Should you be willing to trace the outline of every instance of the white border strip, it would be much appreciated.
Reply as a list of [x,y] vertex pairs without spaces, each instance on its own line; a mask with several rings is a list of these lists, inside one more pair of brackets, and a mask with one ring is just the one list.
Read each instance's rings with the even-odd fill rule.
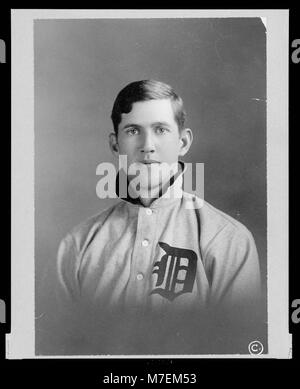
[[11,287],[11,335],[7,335],[6,352],[8,357],[24,358],[33,356],[35,348],[34,323],[34,126],[34,96],[33,57],[33,24],[30,15],[22,13],[15,13],[12,22],[11,39],[12,45],[11,49],[12,99],[12,159],[11,163],[12,175],[12,206],[11,213],[12,217],[11,226],[11,274],[12,278]]
[[267,61],[267,181],[268,188],[267,195],[268,212],[267,219],[268,255],[268,309],[269,331],[269,352],[271,356],[291,357],[291,336],[288,331],[289,316],[288,263],[288,165],[288,82],[289,47],[288,13],[283,12],[272,14],[272,18],[268,18]]
[[121,9],[101,10],[97,9],[93,10],[82,10],[62,9],[58,10],[44,9],[28,10],[12,10],[12,14],[13,18],[17,14],[23,17],[27,17],[32,20],[35,19],[88,19],[103,18],[108,19],[129,18],[133,19],[150,18],[189,18],[238,17],[280,17],[288,14],[288,10],[250,10],[230,10],[226,9],[212,10],[187,9],[169,10],[138,9],[130,10]]

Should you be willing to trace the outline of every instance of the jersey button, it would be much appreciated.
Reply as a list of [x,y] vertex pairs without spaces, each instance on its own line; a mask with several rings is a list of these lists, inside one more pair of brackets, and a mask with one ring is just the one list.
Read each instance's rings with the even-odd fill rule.
[[149,241],[146,239],[142,241],[142,245],[143,247],[147,247],[149,245]]
[[144,277],[143,274],[139,273],[138,275],[137,273],[137,280],[141,281],[141,279],[142,281]]
[[152,216],[153,211],[149,208],[146,209],[146,214],[150,216],[151,214]]

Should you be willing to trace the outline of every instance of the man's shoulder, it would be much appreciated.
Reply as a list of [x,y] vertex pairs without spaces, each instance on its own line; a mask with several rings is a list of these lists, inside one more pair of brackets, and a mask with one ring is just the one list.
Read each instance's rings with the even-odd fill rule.
[[[207,243],[219,236],[224,239],[224,237],[230,238],[234,236],[246,239],[252,239],[252,234],[244,224],[233,217],[217,208],[206,201],[201,199],[196,196],[192,196],[194,198],[193,202],[195,211],[199,219],[201,230],[202,241]],[[191,195],[188,194],[187,199],[191,199]]]
[[200,210],[206,223],[208,223],[218,229],[222,229],[226,227],[228,229],[237,232],[246,233],[246,234],[250,232],[244,224],[228,214],[215,207],[208,202],[204,201],[204,206]]
[[115,211],[123,204],[121,202],[117,202],[117,203],[104,209],[104,210],[87,218],[72,228],[70,232],[67,235],[65,239],[72,239],[78,249],[82,248],[83,243],[87,241],[97,233],[104,223],[113,218],[116,213]]

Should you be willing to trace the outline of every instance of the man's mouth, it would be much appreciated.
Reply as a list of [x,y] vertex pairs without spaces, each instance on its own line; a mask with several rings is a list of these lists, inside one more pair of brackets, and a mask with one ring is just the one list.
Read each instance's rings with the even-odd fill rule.
[[148,160],[150,159],[141,161],[142,164],[147,164],[145,165],[154,164],[158,164],[161,162],[154,160]]

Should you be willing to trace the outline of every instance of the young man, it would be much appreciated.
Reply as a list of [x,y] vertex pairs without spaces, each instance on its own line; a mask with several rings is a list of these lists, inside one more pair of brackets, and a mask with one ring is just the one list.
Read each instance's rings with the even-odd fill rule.
[[[58,272],[60,287],[70,313],[67,330],[72,339],[76,338],[82,353],[145,354],[222,352],[229,347],[223,338],[230,339],[229,332],[233,329],[235,339],[240,338],[246,351],[252,327],[250,323],[259,309],[260,289],[260,274],[257,252],[252,235],[242,224],[195,196],[183,191],[184,163],[178,160],[189,151],[193,138],[192,130],[184,127],[185,113],[182,100],[169,85],[151,79],[130,83],[117,96],[111,115],[115,131],[110,134],[110,146],[114,154],[127,157],[127,168],[118,174],[126,174],[126,193],[117,204],[77,226],[61,243],[58,254]],[[120,193],[119,181],[118,175],[116,189]],[[233,347],[228,352],[236,352],[237,348]]]

